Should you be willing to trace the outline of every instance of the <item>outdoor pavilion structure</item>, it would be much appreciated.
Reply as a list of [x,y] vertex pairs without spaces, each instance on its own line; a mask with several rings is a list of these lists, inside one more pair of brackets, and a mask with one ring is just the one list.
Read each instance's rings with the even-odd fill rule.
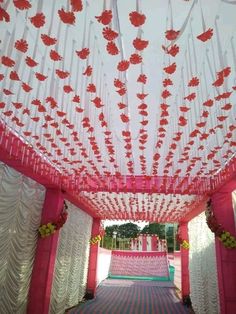
[[[66,0],[54,1],[7,1],[0,2],[0,91],[0,160],[45,186],[47,190],[42,215],[43,224],[57,217],[64,200],[68,200],[93,217],[92,237],[99,233],[100,221],[104,219],[121,219],[163,223],[172,222],[179,223],[182,238],[188,241],[188,221],[206,209],[206,203],[211,197],[213,211],[219,223],[235,237],[235,223],[231,194],[236,188],[236,160],[235,156],[236,138],[236,51],[236,2],[231,0],[201,1],[194,0],[128,1],[109,0],[99,1]],[[29,297],[28,313],[47,313],[48,309],[58,237],[57,232],[52,238],[38,239]],[[235,276],[236,250],[224,247],[216,237],[216,251],[221,313],[236,313]],[[96,293],[96,262],[98,246],[93,244],[90,249],[90,257],[87,290]],[[182,296],[189,295],[188,250],[182,250]]]

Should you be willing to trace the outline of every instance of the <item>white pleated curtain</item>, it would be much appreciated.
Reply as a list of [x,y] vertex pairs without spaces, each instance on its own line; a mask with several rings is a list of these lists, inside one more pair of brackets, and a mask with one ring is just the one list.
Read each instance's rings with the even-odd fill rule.
[[50,311],[51,314],[60,314],[64,313],[66,309],[78,304],[78,302],[82,300],[86,289],[88,265],[89,251],[89,241],[91,234],[92,222],[92,218],[84,212],[68,202],[68,220],[60,232],[57,253],[52,292],[51,294]]
[[196,314],[216,314],[220,313],[219,310],[218,284],[217,275],[215,243],[215,237],[208,227],[206,223],[205,213],[202,213],[189,222],[190,261],[189,263],[190,277],[190,291],[193,308]]
[[6,165],[0,162],[0,314],[26,313],[27,299],[29,288],[37,241],[37,230],[39,226],[41,218],[41,212],[45,195],[45,188]]

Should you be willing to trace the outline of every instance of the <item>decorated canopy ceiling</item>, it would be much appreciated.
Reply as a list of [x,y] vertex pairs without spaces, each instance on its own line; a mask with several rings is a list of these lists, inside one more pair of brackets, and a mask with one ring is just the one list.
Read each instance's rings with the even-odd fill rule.
[[0,88],[1,140],[10,157],[31,168],[36,175],[43,176],[53,185],[59,186],[79,200],[83,206],[102,218],[151,220],[162,221],[178,221],[201,202],[205,196],[225,181],[235,171],[236,121],[236,1],[230,0],[132,0],[128,1],[116,0],[93,1],[73,0],[48,1],[0,0]]

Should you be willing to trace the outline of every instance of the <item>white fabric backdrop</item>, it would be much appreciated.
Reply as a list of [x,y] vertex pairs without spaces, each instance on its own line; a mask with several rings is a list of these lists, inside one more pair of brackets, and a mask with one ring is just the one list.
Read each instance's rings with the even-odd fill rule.
[[50,309],[50,314],[60,314],[64,313],[66,308],[69,308],[77,304],[83,298],[85,291],[87,278],[89,251],[89,242],[91,234],[92,222],[92,218],[87,214],[73,205],[67,202],[68,208],[68,219],[66,223],[63,227],[60,232],[54,276],[53,285],[51,296]]
[[0,314],[26,313],[27,299],[32,269],[34,258],[37,239],[37,230],[39,226],[41,217],[41,212],[45,195],[45,188],[11,168],[0,162]]
[[219,311],[218,287],[216,261],[215,244],[215,237],[206,224],[205,213],[202,213],[189,222],[190,261],[189,263],[190,277],[190,289],[193,308],[196,314],[218,314]]

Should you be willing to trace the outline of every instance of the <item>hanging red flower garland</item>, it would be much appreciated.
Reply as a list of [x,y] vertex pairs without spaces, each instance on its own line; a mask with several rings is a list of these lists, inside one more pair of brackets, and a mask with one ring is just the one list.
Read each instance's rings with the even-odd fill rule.
[[41,238],[44,238],[49,236],[53,234],[57,231],[62,228],[62,227],[65,223],[67,219],[68,214],[66,210],[69,208],[64,200],[64,205],[59,217],[56,222],[50,222],[46,224],[42,224],[39,228],[38,231]]
[[223,226],[217,222],[217,220],[213,212],[211,205],[211,201],[210,199],[207,203],[207,208],[205,212],[206,217],[206,221],[209,228],[222,243],[225,246],[223,247],[229,248],[231,249],[236,248],[236,238],[228,232],[224,230]]

